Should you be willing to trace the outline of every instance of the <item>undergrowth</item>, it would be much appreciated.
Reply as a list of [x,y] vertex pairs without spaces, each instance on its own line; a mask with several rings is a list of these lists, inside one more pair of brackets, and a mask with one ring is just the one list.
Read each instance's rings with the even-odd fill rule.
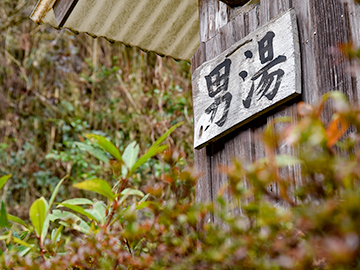
[[[185,62],[176,62],[169,58],[164,58],[116,43],[112,44],[102,38],[94,39],[84,34],[76,35],[66,30],[59,31],[45,25],[37,25],[28,18],[36,1],[4,0],[0,4],[0,175],[13,174],[12,181],[5,186],[6,199],[12,207],[13,213],[22,214],[23,205],[29,205],[38,195],[49,196],[62,176],[68,174],[73,183],[98,176],[112,181],[109,171],[100,170],[101,162],[87,155],[84,147],[80,148],[75,144],[84,141],[84,133],[92,132],[108,137],[122,150],[133,141],[140,143],[140,149],[146,149],[162,134],[177,122],[185,121],[184,125],[175,132],[171,139],[171,144],[179,148],[183,155],[183,163],[190,163],[192,159],[192,113],[190,71],[190,64]],[[149,162],[146,174],[150,176],[162,171],[158,160]],[[71,196],[66,189],[62,189],[60,195],[64,197]]]
[[[194,191],[196,176],[182,167],[181,156],[177,150],[162,143],[178,125],[171,128],[140,156],[138,144],[132,143],[123,152],[106,138],[94,133],[85,134],[91,147],[103,149],[113,159],[103,160],[112,168],[113,176],[117,181],[112,188],[104,179],[92,179],[73,184],[74,188],[97,193],[101,198],[90,196],[86,198],[73,197],[66,200],[56,199],[61,186],[66,179],[60,180],[49,200],[42,196],[33,202],[29,210],[31,224],[9,214],[3,201],[0,211],[1,239],[5,247],[0,258],[1,269],[174,269],[360,269],[360,206],[359,171],[360,111],[357,107],[350,106],[345,96],[339,92],[328,92],[316,106],[299,102],[297,119],[279,118],[268,124],[262,136],[267,156],[248,165],[235,161],[231,167],[222,169],[230,181],[222,189],[214,203],[195,202]],[[151,181],[145,180],[139,188],[136,171],[158,154],[162,156],[164,171]],[[333,99],[334,113],[330,122],[326,124],[320,119],[324,104],[329,97]],[[294,185],[293,175],[282,172],[290,166],[296,166],[301,172],[301,184]],[[280,146],[285,144],[298,155],[277,155]],[[11,179],[9,175],[0,178],[0,188]],[[92,149],[90,153],[99,158],[104,158]],[[269,190],[276,185],[277,193]],[[279,123],[284,129],[278,129]],[[213,215],[215,222],[210,222]]]

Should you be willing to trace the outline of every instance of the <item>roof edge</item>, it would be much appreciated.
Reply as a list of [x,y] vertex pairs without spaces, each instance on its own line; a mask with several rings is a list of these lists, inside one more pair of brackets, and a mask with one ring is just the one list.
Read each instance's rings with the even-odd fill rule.
[[37,23],[41,23],[43,18],[44,18],[49,11],[54,5],[56,1],[57,0],[39,0],[34,8],[30,17],[33,21]]

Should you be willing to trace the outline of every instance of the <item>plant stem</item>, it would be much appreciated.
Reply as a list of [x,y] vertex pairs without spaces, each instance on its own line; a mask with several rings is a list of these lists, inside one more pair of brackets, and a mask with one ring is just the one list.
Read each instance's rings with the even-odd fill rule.
[[41,241],[41,236],[37,236],[39,242],[40,250],[40,256],[43,260],[45,263],[44,251],[44,249],[43,245]]
[[[115,212],[119,206],[118,204],[118,200],[117,197],[113,203],[112,208],[112,210],[109,216],[105,226],[105,229],[109,226],[112,219],[115,213]],[[127,179],[122,178],[122,184],[119,190],[118,189],[118,194],[120,194],[124,189],[127,182]]]

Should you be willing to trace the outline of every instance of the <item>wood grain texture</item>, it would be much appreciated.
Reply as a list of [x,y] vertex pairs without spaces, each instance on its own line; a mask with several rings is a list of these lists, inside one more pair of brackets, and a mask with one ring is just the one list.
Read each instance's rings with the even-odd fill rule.
[[72,11],[75,7],[78,1],[79,0],[57,0],[54,5],[53,8],[55,15],[56,20],[58,24],[58,27],[63,27],[67,19]]
[[[350,30],[351,35],[350,40],[353,42],[354,46],[360,47],[360,4],[356,4],[351,0],[347,0],[345,4],[345,8],[347,9],[347,13],[345,13],[345,15],[347,14],[346,20],[348,21],[348,26]],[[352,86],[354,94],[354,98],[355,98],[358,103],[360,99],[360,95],[359,91],[356,91],[360,84],[360,78],[358,77],[353,76],[352,79]],[[359,67],[359,62],[357,64]],[[354,65],[356,62],[352,64]]]
[[201,42],[205,42],[214,37],[219,33],[219,29],[229,22],[230,15],[229,10],[230,12],[230,7],[224,3],[217,0],[199,0],[199,18],[200,40]]
[[[211,37],[206,26],[203,26],[200,35],[204,44],[193,57],[192,70],[194,70],[206,61],[210,60],[231,46],[231,41],[236,42],[248,34],[289,8],[294,7],[298,23],[300,43],[302,78],[302,97],[294,102],[286,103],[282,107],[268,113],[256,121],[239,128],[218,141],[201,150],[195,150],[195,165],[205,173],[201,179],[202,183],[209,182],[208,186],[203,190],[198,188],[196,193],[206,200],[213,200],[222,184],[226,181],[226,177],[219,173],[218,166],[231,164],[232,156],[241,159],[246,164],[264,155],[264,149],[259,141],[258,134],[268,122],[278,116],[291,116],[295,115],[297,101],[303,100],[313,104],[317,102],[323,93],[337,89],[345,93],[352,101],[360,99],[360,81],[359,76],[352,76],[348,71],[349,63],[337,55],[332,54],[332,48],[340,42],[347,42],[352,41],[360,46],[360,6],[354,4],[352,0],[303,0],[299,1],[289,0],[261,0],[260,4],[248,11],[240,13],[230,22],[230,16],[228,25],[218,26],[220,28],[211,31],[216,34]],[[292,179],[294,187],[302,181],[299,167],[289,167],[281,171],[282,176]],[[214,3],[210,0],[200,0],[200,23],[209,21],[208,6]],[[282,145],[278,153],[295,154],[292,149],[286,145]],[[324,113],[325,119],[330,117],[331,109],[329,106]],[[280,129],[284,126],[280,124],[275,127]],[[210,46],[218,46],[218,48],[210,48]]]

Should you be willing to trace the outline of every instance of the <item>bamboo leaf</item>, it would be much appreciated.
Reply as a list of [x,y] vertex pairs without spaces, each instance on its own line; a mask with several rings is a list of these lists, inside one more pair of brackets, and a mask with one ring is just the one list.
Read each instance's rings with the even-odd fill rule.
[[92,134],[88,133],[90,134],[85,134],[85,137],[89,139],[89,140],[92,139],[101,147],[119,161],[122,161],[122,157],[120,152],[114,144],[106,138],[102,136],[96,134]]
[[115,196],[115,195],[112,191],[111,187],[110,186],[105,180],[99,179],[91,179],[93,180],[89,180],[82,182],[74,184],[75,189],[76,188],[90,191],[95,192],[104,196],[111,200],[114,200]]

